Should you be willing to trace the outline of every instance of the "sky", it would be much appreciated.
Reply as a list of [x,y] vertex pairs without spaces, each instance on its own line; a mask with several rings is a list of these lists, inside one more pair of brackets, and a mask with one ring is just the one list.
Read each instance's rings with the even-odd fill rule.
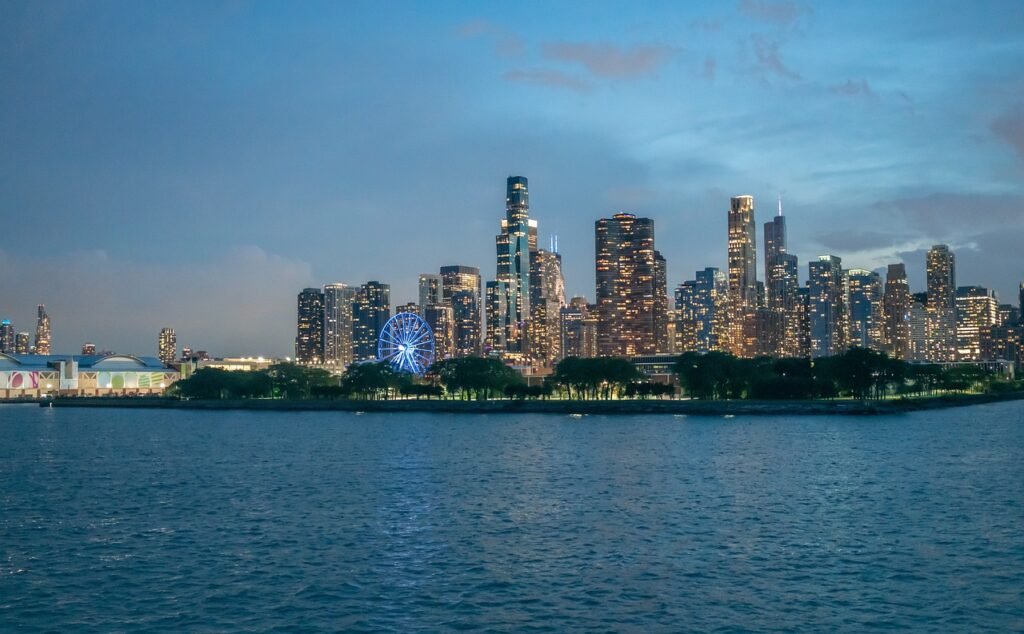
[[847,268],[878,268],[905,261],[914,291],[924,291],[924,252],[934,243],[948,243],[957,255],[957,283],[988,286],[1014,304],[1024,269],[1024,10],[1022,2],[813,2],[742,0],[738,2],[181,2],[18,2],[0,3],[0,317],[11,318],[17,330],[34,331],[36,303],[46,303],[53,323],[54,352],[75,353],[85,340],[115,351],[154,355],[160,327],[175,327],[179,344],[219,355],[292,355],[296,296],[303,287],[377,280],[391,284],[393,304],[416,300],[417,276],[451,263],[478,267],[491,280],[507,175],[527,175],[542,247],[557,233],[569,295],[594,296],[594,220],[624,211],[655,219],[657,247],[668,261],[669,291],[707,265],[725,268],[728,197],[748,193],[757,201],[758,243],[781,195],[791,245],[806,279],[808,259],[838,254]]

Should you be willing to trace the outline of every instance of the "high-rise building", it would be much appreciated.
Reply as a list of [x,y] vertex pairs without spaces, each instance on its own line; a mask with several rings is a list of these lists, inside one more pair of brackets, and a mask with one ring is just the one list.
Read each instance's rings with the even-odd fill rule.
[[922,362],[928,360],[928,324],[927,293],[915,293],[910,296],[910,306],[907,326],[908,338],[908,355],[905,359],[909,361]]
[[424,313],[422,312],[418,303],[414,302],[408,302],[408,303],[396,306],[395,311],[396,314],[401,313],[410,313],[416,315],[423,316]]
[[427,274],[420,274],[419,279],[419,305],[422,309],[429,305],[441,304],[443,299],[443,284],[441,275]]
[[957,359],[963,361],[977,361],[986,360],[984,353],[992,350],[991,340],[993,327],[998,326],[998,300],[994,291],[978,286],[962,286],[957,289],[955,298],[957,311],[956,333],[957,337]]
[[[97,350],[96,345],[90,342],[83,343],[81,350],[81,354],[84,356],[91,356],[97,354]],[[186,359],[190,358],[191,354],[191,350],[188,348],[184,348],[182,358]]]
[[832,356],[843,353],[847,349],[846,322],[846,307],[841,260],[838,256],[827,255],[809,263],[810,349],[811,356],[815,358]]
[[561,267],[561,256],[556,252],[539,249],[531,256],[531,311],[529,327],[529,346],[530,358],[541,365],[550,366],[562,358],[561,333],[561,310],[565,305],[564,280]]
[[703,352],[724,350],[728,335],[728,277],[716,267],[709,267],[696,272],[695,280],[685,282],[677,288],[676,298],[677,332],[680,336],[679,344],[682,351],[699,351]]
[[758,291],[756,269],[756,232],[754,200],[752,196],[739,196],[731,198],[728,216],[728,245],[729,331],[727,345],[727,350],[738,356],[751,356],[746,348],[749,340],[757,338],[755,310],[758,306]]
[[440,276],[442,283],[442,301],[452,307],[454,323],[452,356],[460,357],[471,356],[480,354],[482,335],[482,325],[481,310],[482,306],[481,287],[481,277],[479,268],[459,265],[452,265],[440,267]]
[[487,326],[485,338],[485,353],[500,355],[507,351],[507,338],[508,330],[506,320],[508,316],[507,302],[508,298],[508,292],[505,283],[500,281],[487,281],[486,286],[485,304],[487,320]]
[[846,291],[849,319],[848,343],[850,347],[860,347],[882,352],[883,328],[882,284],[879,274],[865,269],[850,269],[845,272]]
[[15,354],[30,354],[30,336],[28,332],[20,332],[15,335]]
[[997,319],[998,325],[1017,325],[1021,319],[1020,311],[1017,307],[1011,304],[999,304],[998,309],[998,317]]
[[37,324],[35,336],[35,346],[34,353],[40,355],[47,355],[51,354],[51,322],[44,305],[41,304],[37,306]]
[[656,353],[667,345],[667,290],[663,285],[665,281],[664,260],[655,249],[654,228],[653,220],[626,213],[620,213],[595,222],[596,250],[596,298],[598,317],[598,353],[602,356],[631,356]]
[[811,299],[809,286],[802,286],[797,289],[797,300],[796,304],[797,318],[798,342],[798,351],[795,357],[806,358],[811,356]]
[[910,348],[910,337],[911,295],[906,275],[905,265],[901,263],[888,265],[883,298],[883,325],[882,336],[884,343],[884,350],[893,358],[903,360],[911,359]]
[[453,307],[447,304],[429,304],[423,310],[422,316],[433,332],[435,345],[435,362],[454,357],[454,340],[455,322],[453,316]]
[[956,322],[956,304],[955,257],[947,245],[935,245],[927,253],[928,332],[928,361],[955,361],[957,345]]
[[502,352],[523,356],[527,353],[527,324],[530,314],[530,287],[531,251],[536,251],[537,224],[529,219],[528,178],[520,176],[511,176],[507,178],[506,201],[506,216],[501,223],[501,233],[496,236],[497,262],[496,281],[501,283],[506,296],[501,305],[507,312],[502,319],[488,316],[489,322],[502,323],[505,330]]
[[297,334],[295,342],[295,358],[297,363],[316,365],[323,363],[324,302],[324,293],[318,288],[307,288],[298,294],[297,303]]
[[369,281],[361,286],[353,305],[353,346],[354,362],[377,359],[378,340],[380,335],[391,316],[390,286],[376,281]]
[[323,289],[324,314],[323,325],[324,330],[323,363],[336,370],[345,370],[353,361],[353,336],[354,332],[353,309],[358,290],[340,282],[325,285]]
[[165,327],[160,330],[158,341],[158,357],[164,365],[168,365],[174,362],[176,358],[176,335],[173,328]]
[[15,330],[10,320],[9,319],[0,320],[0,353],[11,354],[15,352]]
[[561,312],[562,320],[562,342],[563,358],[573,357],[590,358],[597,356],[597,327],[596,306],[587,304],[586,299],[581,296],[575,296]]

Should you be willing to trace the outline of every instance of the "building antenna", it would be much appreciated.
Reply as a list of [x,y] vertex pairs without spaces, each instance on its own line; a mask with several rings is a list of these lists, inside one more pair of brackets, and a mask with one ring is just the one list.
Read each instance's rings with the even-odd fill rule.
[[778,196],[778,216],[783,216],[782,200],[781,193],[781,191]]

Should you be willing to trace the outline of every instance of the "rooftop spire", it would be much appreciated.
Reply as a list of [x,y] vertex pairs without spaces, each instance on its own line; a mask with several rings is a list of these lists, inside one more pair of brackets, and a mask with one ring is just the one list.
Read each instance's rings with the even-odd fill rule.
[[782,216],[783,215],[782,202],[781,193],[779,193],[778,198],[778,216]]

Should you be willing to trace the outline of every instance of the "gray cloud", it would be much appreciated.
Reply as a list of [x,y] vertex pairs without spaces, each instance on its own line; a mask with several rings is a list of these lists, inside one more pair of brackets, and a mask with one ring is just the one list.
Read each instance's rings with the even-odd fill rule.
[[787,67],[782,60],[779,52],[780,42],[769,40],[759,34],[753,34],[751,38],[758,69],[788,79],[798,80],[802,79],[801,75]]
[[799,3],[786,0],[775,2],[767,0],[741,0],[739,7],[740,12],[749,17],[762,21],[785,25],[791,24],[805,15],[810,15],[813,11],[809,6]]
[[525,49],[525,45],[522,39],[516,35],[486,20],[472,20],[461,24],[456,29],[456,33],[460,36],[466,38],[485,37],[492,40],[495,48],[495,52],[502,56],[511,57],[521,55]]
[[1006,195],[956,192],[935,192],[927,194],[878,202],[874,207],[884,212],[896,212],[926,236],[938,239],[963,238],[973,233],[999,227],[1008,230],[1024,226],[1024,196],[1013,194]]
[[849,79],[844,83],[830,86],[829,90],[834,94],[849,97],[862,97],[874,99],[876,95],[866,80],[862,79],[857,81]]
[[545,58],[556,61],[582,64],[589,72],[596,76],[615,79],[640,77],[653,74],[672,57],[673,49],[667,46],[647,45],[625,49],[606,43],[583,43],[553,42],[542,45],[542,53]]
[[505,72],[501,77],[507,81],[529,83],[551,87],[570,90],[581,93],[591,92],[592,87],[588,82],[560,71],[545,69],[521,69]]
[[1024,160],[1024,104],[1017,104],[1016,106],[1005,112],[994,120],[991,125],[991,129],[997,137],[1011,146],[1022,160]]
[[834,251],[859,251],[883,249],[900,246],[913,239],[913,235],[897,232],[885,232],[868,230],[864,231],[838,229],[817,233],[817,240],[822,246]]

